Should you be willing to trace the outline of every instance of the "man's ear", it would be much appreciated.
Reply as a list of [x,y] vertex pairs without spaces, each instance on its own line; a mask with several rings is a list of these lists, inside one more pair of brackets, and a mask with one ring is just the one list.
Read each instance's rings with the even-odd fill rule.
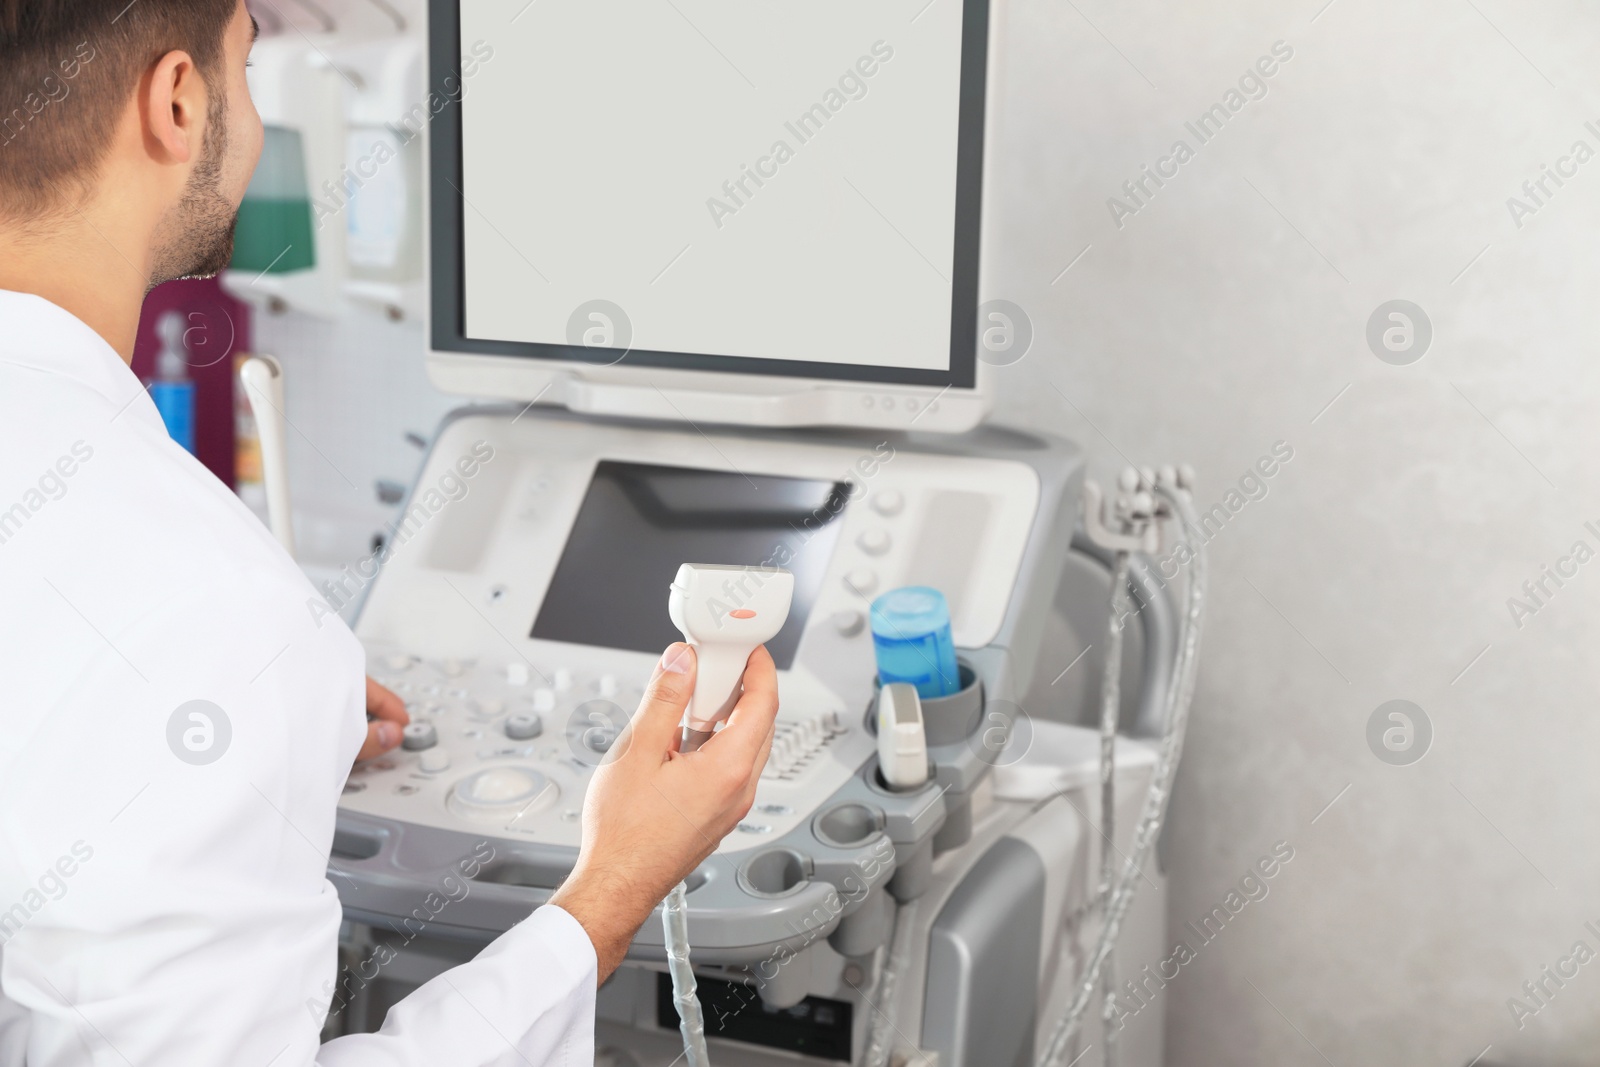
[[157,161],[166,164],[187,164],[199,158],[208,105],[205,86],[193,59],[185,51],[172,51],[163,56],[146,76],[140,102],[148,149]]

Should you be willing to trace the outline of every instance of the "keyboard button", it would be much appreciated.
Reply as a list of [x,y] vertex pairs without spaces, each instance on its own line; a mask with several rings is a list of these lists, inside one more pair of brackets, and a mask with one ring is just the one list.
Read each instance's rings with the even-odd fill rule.
[[507,737],[514,740],[527,740],[540,736],[542,732],[542,721],[537,715],[524,713],[511,715],[504,724],[504,731]]
[[404,727],[402,746],[407,751],[420,751],[428,749],[436,745],[438,740],[436,728],[429,722],[414,722]]

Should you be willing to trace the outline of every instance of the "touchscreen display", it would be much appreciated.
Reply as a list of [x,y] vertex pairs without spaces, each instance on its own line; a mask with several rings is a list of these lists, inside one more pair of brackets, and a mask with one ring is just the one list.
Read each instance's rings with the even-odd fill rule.
[[667,615],[668,591],[681,563],[779,566],[795,574],[793,603],[787,623],[768,647],[780,670],[789,668],[837,540],[850,488],[842,482],[608,461],[599,463],[532,629],[532,638],[644,652],[659,652],[681,636]]

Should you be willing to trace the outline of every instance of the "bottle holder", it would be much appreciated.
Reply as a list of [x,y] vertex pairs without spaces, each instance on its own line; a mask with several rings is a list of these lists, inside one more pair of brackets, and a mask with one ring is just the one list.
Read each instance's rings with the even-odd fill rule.
[[[920,700],[927,742],[930,748],[963,742],[980,727],[986,700],[984,685],[970,664],[964,660],[958,660],[961,687],[957,692],[944,697]],[[876,695],[882,684],[874,680],[874,697],[866,709],[865,720],[866,729],[871,736],[877,736]]]

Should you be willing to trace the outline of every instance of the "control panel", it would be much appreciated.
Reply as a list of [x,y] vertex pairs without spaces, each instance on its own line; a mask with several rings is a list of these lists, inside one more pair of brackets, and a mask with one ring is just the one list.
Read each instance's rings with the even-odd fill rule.
[[[609,755],[642,696],[650,664],[633,673],[599,672],[525,661],[435,659],[381,644],[368,644],[368,674],[404,698],[411,721],[399,750],[357,765],[344,786],[342,808],[419,825],[577,848],[582,800],[592,771]],[[727,840],[722,851],[734,852],[779,837],[793,829],[870,755],[873,745],[859,721],[836,702],[810,700],[796,708],[786,700],[752,812]],[[797,682],[780,677],[780,693]]]
[[[873,695],[875,664],[867,616],[872,596],[903,584],[928,584],[946,592],[957,645],[983,648],[1000,634],[1039,507],[1040,475],[1019,459],[918,451],[897,440],[718,434],[694,428],[599,423],[563,413],[510,409],[468,410],[445,422],[383,551],[375,579],[350,570],[327,591],[331,597],[365,597],[356,630],[368,650],[369,674],[404,698],[413,721],[399,750],[355,768],[340,804],[347,811],[412,825],[576,848],[586,783],[632,716],[663,647],[680,637],[667,614],[667,592],[680,563],[781,567],[795,574],[794,602],[783,630],[767,644],[779,666],[780,722],[753,812],[719,849],[737,853],[783,837],[801,825],[872,758],[876,744],[862,724]],[[726,607],[738,610],[740,590],[730,587]]]

